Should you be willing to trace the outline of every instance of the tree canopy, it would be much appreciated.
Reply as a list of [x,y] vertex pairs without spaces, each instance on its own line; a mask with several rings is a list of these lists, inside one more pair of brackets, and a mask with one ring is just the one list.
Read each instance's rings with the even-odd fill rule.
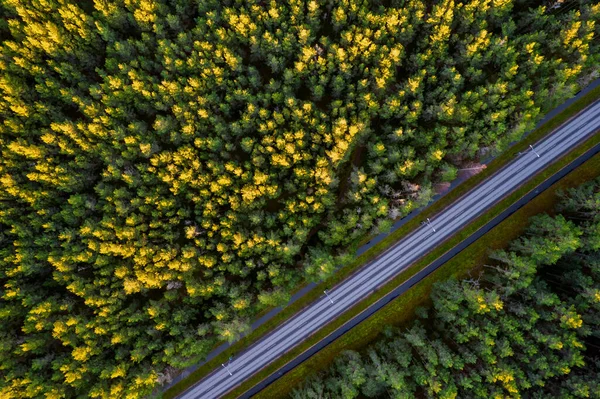
[[1,396],[6,397],[140,397],[184,366],[204,356],[217,342],[236,339],[261,309],[286,303],[292,290],[304,281],[328,277],[348,256],[347,246],[373,231],[389,228],[388,219],[400,217],[430,201],[434,184],[454,179],[457,168],[520,138],[548,107],[574,94],[598,68],[600,57],[598,34],[599,4],[584,0],[553,9],[545,1],[491,0],[310,0],[3,0],[0,4],[0,274]]

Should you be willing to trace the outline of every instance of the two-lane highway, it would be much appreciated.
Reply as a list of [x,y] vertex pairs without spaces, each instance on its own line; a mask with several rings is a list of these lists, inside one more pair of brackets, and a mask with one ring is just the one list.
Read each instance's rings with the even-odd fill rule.
[[216,370],[180,396],[185,399],[200,398],[218,398],[237,386],[242,382],[317,331],[329,322],[352,307],[390,279],[405,269],[416,260],[434,248],[450,236],[460,230],[486,210],[513,191],[524,182],[589,136],[600,129],[600,102],[597,102],[534,146],[532,150],[518,155],[516,159],[462,197],[431,220],[431,225],[425,224],[389,249],[375,260],[369,263],[335,287],[327,291],[328,296],[324,295],[232,360],[227,366]]

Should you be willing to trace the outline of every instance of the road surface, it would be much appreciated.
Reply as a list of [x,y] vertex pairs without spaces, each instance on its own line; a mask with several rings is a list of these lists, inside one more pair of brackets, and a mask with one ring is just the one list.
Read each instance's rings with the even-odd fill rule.
[[283,354],[291,349],[332,320],[352,307],[450,236],[457,232],[532,176],[600,128],[600,102],[596,102],[576,117],[533,146],[529,151],[517,155],[514,160],[432,219],[390,248],[376,259],[330,290],[320,298],[226,364],[212,373],[180,395],[181,399],[204,399],[221,397]]

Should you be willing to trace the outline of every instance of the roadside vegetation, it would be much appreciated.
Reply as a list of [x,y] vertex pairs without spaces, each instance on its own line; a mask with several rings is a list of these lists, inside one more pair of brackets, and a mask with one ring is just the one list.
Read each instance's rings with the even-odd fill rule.
[[[543,211],[551,212],[556,203],[555,190],[574,187],[597,177],[600,169],[600,154],[598,154],[528,203],[479,240],[471,245],[406,292],[383,307],[368,319],[361,323],[257,394],[256,399],[279,398],[285,396],[291,389],[317,370],[325,369],[344,349],[354,349],[359,350],[375,340],[382,332],[386,325],[401,325],[412,320],[416,308],[428,302],[433,284],[450,278],[463,278],[480,264],[486,262],[492,249],[498,249],[507,246],[511,239],[516,238],[527,227],[527,219]],[[450,238],[367,298],[320,330],[298,346],[265,368],[228,394],[226,398],[234,398],[246,391],[353,318],[370,307],[374,306],[388,294],[415,274],[475,233],[512,204],[587,151],[600,143],[600,135],[596,134],[568,154],[551,165],[466,227],[459,233]],[[430,216],[430,209],[426,208],[422,217]],[[515,147],[523,146],[526,141],[518,143]],[[431,208],[439,208],[436,202]],[[564,113],[556,118],[565,117]],[[170,390],[165,397],[170,397]],[[375,252],[369,256],[376,256]],[[477,180],[479,175],[472,179]]]
[[561,199],[553,216],[543,214],[533,217],[524,233],[505,249],[493,252],[486,263],[467,279],[437,282],[431,293],[431,306],[417,308],[417,320],[400,328],[387,328],[382,339],[360,352],[346,350],[327,372],[309,378],[302,387],[292,393],[291,398],[341,397],[349,399],[362,395],[366,397],[413,396],[442,398],[465,397],[542,397],[581,398],[596,397],[599,391],[600,355],[597,344],[600,336],[600,178],[560,194]]
[[427,203],[439,184],[453,180],[459,168],[477,164],[484,155],[501,151],[533,126],[543,110],[570,97],[595,75],[599,59],[600,5],[588,0],[551,8],[547,1],[316,1],[118,0],[6,0],[0,3],[0,284],[1,305],[0,394],[5,397],[143,397],[183,368],[203,358],[218,342],[235,341],[259,312],[286,303],[291,292],[306,281],[320,281],[352,258],[347,248],[367,234],[388,229],[391,221]]

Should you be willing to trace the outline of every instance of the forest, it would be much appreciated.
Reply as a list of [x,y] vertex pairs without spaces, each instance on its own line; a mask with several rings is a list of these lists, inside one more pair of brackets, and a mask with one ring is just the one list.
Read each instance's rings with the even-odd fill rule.
[[0,7],[0,394],[1,398],[142,397],[170,379],[178,370],[201,359],[219,342],[236,340],[259,311],[286,303],[292,291],[308,281],[324,279],[353,256],[350,246],[371,233],[388,230],[391,222],[428,203],[440,186],[456,178],[457,170],[477,163],[522,137],[548,109],[570,97],[598,74],[600,62],[600,5],[597,1],[441,0],[1,0]]
[[529,228],[505,250],[494,252],[489,263],[475,276],[460,281],[452,280],[436,283],[431,294],[432,306],[417,309],[418,318],[407,326],[387,328],[383,337],[361,352],[344,351],[326,372],[309,377],[302,386],[290,395],[295,399],[340,398],[491,398],[600,398],[600,248],[600,178],[576,188],[563,194],[555,216],[541,214],[531,219]]

